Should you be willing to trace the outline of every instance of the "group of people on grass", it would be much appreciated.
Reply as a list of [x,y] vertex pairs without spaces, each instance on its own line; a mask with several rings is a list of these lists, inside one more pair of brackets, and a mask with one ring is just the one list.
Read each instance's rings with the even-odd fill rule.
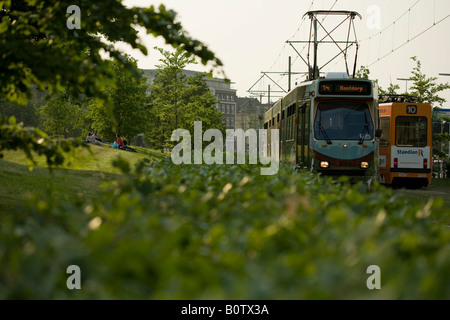
[[86,139],[86,142],[91,143],[97,145],[103,145],[108,143],[104,141],[103,140],[99,135],[98,135],[96,130],[93,131],[88,133],[88,135]]
[[114,142],[110,143],[103,141],[103,139],[98,135],[96,130],[93,131],[88,133],[88,135],[86,139],[86,142],[93,144],[102,146],[106,145],[110,145],[110,147],[117,149],[125,150],[127,151],[138,152],[133,148],[131,148],[128,144],[126,140],[123,140],[119,134],[116,134],[116,139]]

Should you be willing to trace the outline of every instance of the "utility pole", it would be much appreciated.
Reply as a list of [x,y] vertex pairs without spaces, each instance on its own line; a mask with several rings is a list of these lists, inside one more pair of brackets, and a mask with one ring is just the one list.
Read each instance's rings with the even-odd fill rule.
[[406,81],[406,91],[404,92],[408,93],[408,84],[407,86],[408,81],[413,81],[413,79],[407,78],[397,78],[397,80],[404,81]]
[[314,35],[314,57],[313,74],[313,78],[311,79],[317,79],[319,78],[319,74],[317,58],[318,45],[317,38],[317,19],[314,19],[313,21]]
[[288,92],[291,91],[291,56],[289,56],[288,63]]

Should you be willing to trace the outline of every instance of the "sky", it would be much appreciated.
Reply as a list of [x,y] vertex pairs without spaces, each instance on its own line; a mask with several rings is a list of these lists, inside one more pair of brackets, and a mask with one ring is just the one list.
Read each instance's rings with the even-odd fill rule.
[[[255,96],[267,102],[267,93],[259,93],[255,91],[267,91],[270,84],[272,102],[276,101],[282,94],[275,91],[288,90],[288,77],[279,73],[288,71],[288,60],[290,55],[292,62],[292,72],[307,72],[306,65],[287,41],[307,41],[310,33],[310,20],[304,13],[314,10],[334,10],[357,11],[363,19],[356,17],[349,38],[358,42],[357,67],[364,66],[369,67],[371,80],[377,79],[381,87],[385,89],[392,83],[400,86],[402,92],[408,89],[412,82],[398,79],[408,79],[416,63],[410,58],[415,55],[422,65],[422,72],[429,77],[437,77],[436,83],[450,82],[450,76],[443,76],[438,73],[450,73],[450,0],[276,0],[166,0],[160,1],[126,0],[122,2],[127,6],[144,6],[165,4],[166,8],[177,12],[177,18],[191,37],[201,41],[209,47],[224,64],[223,70],[232,83],[232,88],[236,89],[239,97]],[[152,48],[156,46],[171,50],[161,37],[156,38],[141,31],[140,35],[149,52],[147,57],[128,47],[119,45],[125,51],[137,59],[139,68],[154,70],[162,57],[160,53]],[[318,50],[319,65],[323,65],[340,52],[334,44],[321,44]],[[347,70],[342,55],[322,68],[323,72],[343,72]],[[321,16],[320,21],[329,32],[344,20],[343,16]],[[335,40],[346,40],[350,23],[345,22],[331,34]],[[292,43],[296,50],[302,54],[303,59],[307,59],[308,46],[302,43]],[[208,71],[212,68],[199,63],[186,66],[187,70]],[[348,63],[352,72],[355,56],[355,45],[348,49]],[[450,108],[450,89],[439,94],[447,100],[443,107]],[[305,75],[295,73],[292,77],[292,84],[305,80]],[[326,37],[326,33],[321,28],[318,34],[320,38]],[[266,77],[261,72],[268,72]]]

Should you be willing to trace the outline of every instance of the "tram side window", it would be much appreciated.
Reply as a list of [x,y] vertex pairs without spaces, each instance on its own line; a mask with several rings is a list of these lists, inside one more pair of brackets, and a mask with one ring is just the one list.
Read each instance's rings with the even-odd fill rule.
[[381,118],[380,119],[380,129],[382,129],[382,136],[381,136],[379,141],[380,145],[385,146],[386,146],[389,144],[390,132],[390,117],[383,117]]
[[427,117],[402,116],[396,118],[396,146],[419,147],[425,147],[427,143]]

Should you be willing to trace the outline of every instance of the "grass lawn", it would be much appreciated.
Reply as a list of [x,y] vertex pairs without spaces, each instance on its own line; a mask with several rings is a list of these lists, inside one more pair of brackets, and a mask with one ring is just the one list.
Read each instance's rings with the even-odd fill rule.
[[446,207],[450,207],[450,179],[441,179],[433,178],[430,185],[426,188],[423,188],[415,190],[402,188],[403,189],[394,189],[394,194],[401,198],[404,198],[413,203],[421,203],[425,204],[431,199],[435,199],[439,198],[443,199]]
[[102,183],[111,181],[120,171],[112,165],[112,161],[119,156],[133,164],[142,159],[146,158],[152,160],[164,158],[166,155],[156,151],[137,147],[137,153],[114,149],[106,146],[99,146],[91,145],[90,149],[92,153],[87,150],[80,150],[70,163],[65,162],[64,167],[53,169],[51,173],[46,166],[45,157],[35,157],[38,165],[30,172],[29,165],[23,153],[18,151],[10,151],[4,152],[4,157],[0,162],[0,213],[6,212],[15,207],[19,206],[25,199],[33,194],[38,196],[51,193],[55,196],[68,198],[79,197],[84,200],[95,196],[96,192],[100,190]]

